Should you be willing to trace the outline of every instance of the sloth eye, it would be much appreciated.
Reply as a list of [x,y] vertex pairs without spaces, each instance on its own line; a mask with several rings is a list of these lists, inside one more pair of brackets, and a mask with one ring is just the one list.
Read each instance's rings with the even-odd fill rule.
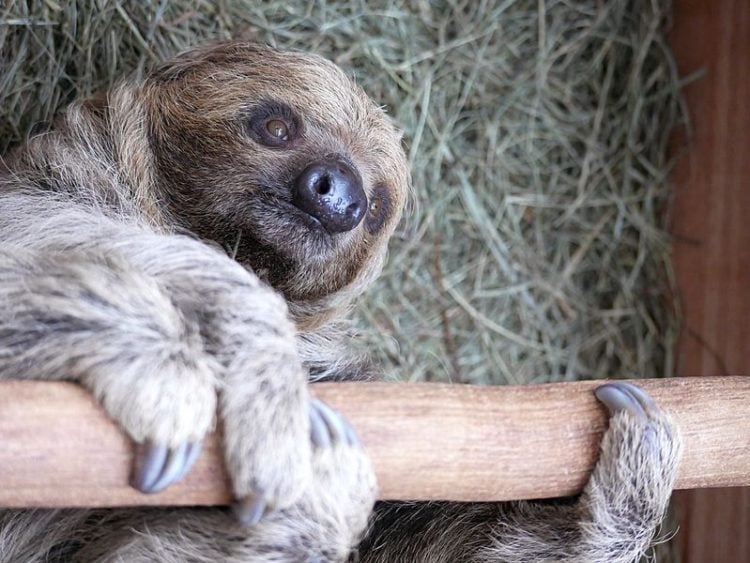
[[289,128],[285,122],[279,119],[270,119],[266,124],[266,131],[272,136],[282,141],[289,141]]
[[388,219],[391,212],[392,200],[388,189],[385,184],[379,184],[375,186],[369,198],[369,203],[368,212],[365,218],[364,222],[366,230],[371,234],[375,234],[381,229]]
[[281,102],[265,100],[259,103],[254,107],[246,118],[246,132],[258,143],[271,148],[286,148],[302,134],[302,123],[297,113],[289,106]]

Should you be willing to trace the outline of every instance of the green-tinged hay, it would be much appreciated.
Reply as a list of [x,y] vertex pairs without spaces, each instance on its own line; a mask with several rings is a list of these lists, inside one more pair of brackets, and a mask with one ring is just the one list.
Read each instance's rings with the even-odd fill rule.
[[671,270],[666,237],[661,229],[669,196],[665,147],[669,132],[681,116],[676,71],[662,32],[670,7],[668,1],[628,0],[574,2],[523,0],[421,3],[190,1],[158,2],[48,1],[9,1],[1,14],[0,150],[18,143],[34,128],[41,129],[71,98],[105,88],[130,71],[142,72],[156,60],[209,38],[245,37],[281,46],[318,51],[351,70],[368,92],[384,104],[405,130],[418,204],[393,243],[391,266],[357,313],[365,345],[392,375],[405,379],[500,383],[620,376],[660,376],[670,374],[677,319],[670,305]]
[[391,340],[374,337],[368,341],[402,378],[507,383],[599,377],[660,377],[671,373],[676,320],[670,305],[671,268],[662,224],[668,199],[666,145],[670,131],[681,116],[676,71],[662,33],[669,5],[655,2],[514,2],[472,5],[474,9],[452,14],[434,28],[412,24],[413,45],[423,43],[418,54],[404,53],[400,59],[377,52],[404,92],[396,114],[409,131],[414,180],[421,208],[413,225],[394,248],[391,268],[362,311],[363,325],[374,325]]

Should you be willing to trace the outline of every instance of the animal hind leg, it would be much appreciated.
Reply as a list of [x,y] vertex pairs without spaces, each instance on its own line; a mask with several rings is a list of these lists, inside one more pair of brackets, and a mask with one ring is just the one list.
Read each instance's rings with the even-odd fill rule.
[[578,497],[545,501],[498,503],[380,503],[376,508],[376,517],[370,532],[361,546],[361,563],[386,563],[405,561],[412,563],[528,563],[551,562],[586,563],[628,563],[637,560],[647,549],[664,515],[673,485],[681,446],[678,432],[669,419],[642,390],[626,382],[612,382],[599,388],[595,393],[611,412],[610,425],[602,441],[600,458],[582,494]]
[[611,419],[600,448],[600,457],[584,490],[576,502],[568,506],[519,503],[507,515],[507,521],[499,523],[495,528],[492,546],[482,551],[477,561],[558,561],[602,563],[629,563],[637,560],[648,548],[665,514],[673,487],[681,448],[679,433],[670,420],[641,388],[627,382],[612,382],[599,387],[594,394],[609,410]]

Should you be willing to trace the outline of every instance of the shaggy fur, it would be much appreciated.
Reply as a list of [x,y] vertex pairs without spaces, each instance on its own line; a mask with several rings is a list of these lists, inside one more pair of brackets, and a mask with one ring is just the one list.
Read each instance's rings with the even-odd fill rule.
[[[226,462],[241,515],[249,505],[251,526],[242,526],[223,509],[157,509],[13,511],[0,512],[0,561],[289,561],[345,561],[361,537],[374,502],[374,477],[368,460],[339,417],[308,397],[307,380],[367,378],[371,368],[348,351],[341,323],[354,298],[361,294],[379,272],[388,240],[400,217],[408,187],[407,167],[399,136],[384,114],[335,66],[319,57],[242,43],[226,43],[191,50],[155,70],[143,84],[124,83],[106,95],[74,104],[54,130],[35,137],[5,160],[0,177],[0,378],[68,378],[87,386],[135,441],[176,460],[200,442],[217,415],[224,431]],[[632,398],[616,407],[596,470],[581,498],[561,503],[382,505],[357,556],[363,561],[631,561],[647,547],[669,498],[680,446],[672,426],[654,406]],[[291,185],[310,162],[333,157],[351,164],[361,178],[369,203],[364,221],[350,232],[331,234],[291,203]],[[282,145],[269,143],[263,128],[270,118],[284,120],[290,133]]]

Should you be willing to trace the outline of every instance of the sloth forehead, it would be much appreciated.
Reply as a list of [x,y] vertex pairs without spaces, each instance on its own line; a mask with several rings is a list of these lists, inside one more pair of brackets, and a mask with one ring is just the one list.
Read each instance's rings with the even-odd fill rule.
[[[342,126],[347,124],[379,129],[386,133],[393,129],[383,112],[357,87],[342,73],[316,73],[305,67],[301,67],[298,73],[289,68],[275,68],[264,74],[214,72],[187,85],[185,93],[194,100],[193,105],[212,106],[217,110],[232,111],[252,107],[264,102],[274,101],[286,104],[308,120],[312,120],[321,126],[334,125]],[[203,100],[195,100],[198,95]]]
[[265,46],[252,43],[235,41],[203,46],[185,52],[165,63],[151,75],[151,83],[161,90],[161,99],[175,101],[178,107],[198,112],[208,119],[224,119],[262,100],[276,100],[290,106],[308,121],[314,122],[322,128],[335,127],[340,130],[348,127],[377,130],[384,140],[399,142],[400,137],[384,113],[344,71],[330,61],[314,54],[292,51],[281,51]]

